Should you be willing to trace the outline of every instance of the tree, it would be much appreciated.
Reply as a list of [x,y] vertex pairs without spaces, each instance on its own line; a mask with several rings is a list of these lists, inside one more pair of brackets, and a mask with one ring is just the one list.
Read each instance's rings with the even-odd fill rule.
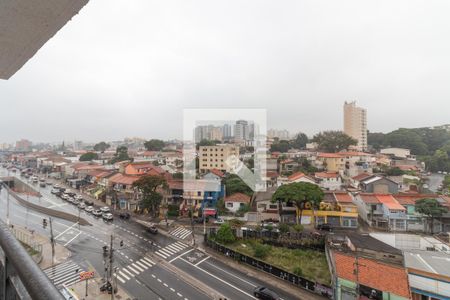
[[440,204],[436,199],[430,198],[425,198],[417,201],[415,207],[416,211],[426,216],[430,219],[430,233],[433,234],[433,227],[434,219],[441,216],[448,211],[443,207]]
[[107,150],[110,146],[110,145],[103,141],[101,142],[100,142],[96,144],[95,144],[93,149],[96,151],[102,152],[102,153]]
[[128,154],[128,148],[125,146],[119,146],[116,148],[116,152],[114,156],[110,162],[112,164],[123,161],[130,160],[130,158]]
[[337,152],[348,149],[351,145],[357,145],[358,141],[351,137],[341,131],[325,131],[318,134],[313,137],[313,141],[317,143],[319,151],[329,152],[333,152],[331,153]]
[[286,203],[293,202],[300,212],[299,217],[295,219],[298,225],[302,217],[302,213],[305,207],[305,204],[309,202],[313,208],[318,206],[323,198],[324,194],[320,187],[314,184],[309,183],[305,182],[300,182],[296,183],[292,183],[283,185],[278,188],[272,197],[272,202],[279,202],[280,217],[282,213],[282,203]]
[[238,176],[234,174],[230,174],[225,178],[224,182],[226,189],[226,194],[229,195],[236,193],[243,193],[252,196],[253,192],[253,190]]
[[90,161],[98,159],[98,157],[97,153],[91,152],[87,152],[80,156],[79,161]]
[[172,175],[173,179],[183,179],[184,176],[182,172],[178,172],[176,173],[175,173]]
[[272,152],[287,152],[291,147],[289,141],[283,140],[275,142],[271,145],[270,150]]
[[368,135],[368,145],[372,146],[375,150],[380,150],[385,144],[386,135],[383,133],[375,133],[369,132]]
[[300,149],[304,149],[309,140],[306,134],[300,132],[295,136],[294,140],[291,141],[291,144],[292,148]]
[[202,139],[201,141],[196,144],[198,150],[200,146],[214,146],[220,143],[220,141],[216,140],[212,140]]
[[232,231],[231,226],[227,223],[223,223],[218,230],[215,239],[216,237],[217,242],[224,244],[228,244],[234,242],[236,238],[235,237]]
[[392,168],[388,168],[386,171],[386,175],[391,176],[400,176],[405,174],[405,172],[399,168],[398,167],[394,167]]
[[144,144],[145,148],[149,151],[160,151],[164,148],[165,144],[164,141],[157,139],[152,139],[150,140],[145,142]]
[[167,184],[166,179],[162,176],[151,175],[147,175],[141,177],[133,183],[133,187],[138,189],[142,194],[142,206],[150,210],[155,217],[157,215],[161,201],[163,197],[161,193],[158,190],[162,188],[167,188]]

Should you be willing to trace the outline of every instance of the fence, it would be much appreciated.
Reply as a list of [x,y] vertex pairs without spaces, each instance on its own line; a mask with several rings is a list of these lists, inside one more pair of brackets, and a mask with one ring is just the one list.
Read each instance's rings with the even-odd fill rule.
[[20,229],[12,228],[11,230],[17,240],[27,245],[32,249],[40,255],[36,256],[36,262],[40,262],[42,258],[42,244],[40,244],[36,243],[34,237],[30,234]]
[[207,246],[229,257],[234,259],[239,262],[246,264],[279,278],[280,279],[288,282],[296,286],[332,299],[333,292],[331,287],[314,282],[304,278],[281,269],[275,266],[266,263],[249,256],[242,254],[231,249],[214,241],[208,239],[206,242]]

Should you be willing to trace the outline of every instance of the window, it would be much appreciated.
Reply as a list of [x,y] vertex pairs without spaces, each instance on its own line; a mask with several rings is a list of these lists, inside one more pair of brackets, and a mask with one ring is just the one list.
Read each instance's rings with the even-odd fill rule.
[[269,209],[278,209],[278,205],[276,204],[270,204],[269,207]]
[[226,205],[226,207],[231,208],[233,207],[233,203],[231,202],[227,202]]

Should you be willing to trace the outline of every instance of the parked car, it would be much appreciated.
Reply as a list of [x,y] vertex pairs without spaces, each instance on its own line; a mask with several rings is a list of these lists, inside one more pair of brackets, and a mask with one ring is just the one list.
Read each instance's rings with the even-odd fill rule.
[[85,211],[89,213],[93,212],[94,211],[94,207],[92,206],[86,206]]
[[110,212],[110,208],[106,206],[102,207],[100,209],[103,213],[107,213]]
[[126,220],[130,219],[130,214],[127,212],[124,212],[120,213],[119,217],[122,219]]
[[84,200],[82,199],[84,198],[80,195],[76,195],[74,198],[80,201]]
[[110,213],[103,213],[102,216],[103,219],[107,221],[112,221],[113,219],[113,215]]
[[87,206],[94,206],[94,202],[92,201],[86,200],[84,201]]
[[71,203],[78,206],[80,203],[80,201],[75,199],[71,198],[72,199]]
[[259,299],[270,300],[277,300],[281,298],[274,292],[267,288],[263,286],[261,286],[254,289],[254,296]]
[[97,217],[103,216],[101,215],[103,214],[101,210],[97,209],[98,210],[93,210],[92,214]]
[[84,202],[80,202],[78,205],[78,208],[83,209],[87,208],[86,207],[85,203]]
[[221,218],[217,218],[214,222],[214,224],[223,224],[226,222]]
[[317,225],[317,229],[319,230],[326,231],[331,231],[332,227],[330,224],[326,223],[322,224]]
[[60,190],[56,188],[53,188],[51,191],[52,194],[56,194],[60,193]]

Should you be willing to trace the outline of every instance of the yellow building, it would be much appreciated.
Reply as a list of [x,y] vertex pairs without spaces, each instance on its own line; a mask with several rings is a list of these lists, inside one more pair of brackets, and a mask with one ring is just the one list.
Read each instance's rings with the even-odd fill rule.
[[317,157],[317,158],[328,172],[335,172],[344,171],[345,167],[345,156],[344,156],[339,153],[319,153]]
[[200,146],[199,151],[199,173],[206,173],[211,170],[215,169],[219,170],[223,172],[229,172],[231,168],[226,163],[230,157],[235,159],[231,159],[230,163],[235,164],[239,158],[239,146],[232,144],[220,144],[213,146]]
[[[324,200],[320,204],[319,208],[314,210],[310,209],[311,205],[307,202],[306,208],[302,212],[301,224],[313,224],[316,226],[322,224],[329,224],[333,227],[352,228],[358,228],[358,213],[356,205],[352,201],[352,197],[349,193],[342,191],[335,191],[333,192],[325,192]],[[297,209],[297,217],[300,218],[300,210]]]

